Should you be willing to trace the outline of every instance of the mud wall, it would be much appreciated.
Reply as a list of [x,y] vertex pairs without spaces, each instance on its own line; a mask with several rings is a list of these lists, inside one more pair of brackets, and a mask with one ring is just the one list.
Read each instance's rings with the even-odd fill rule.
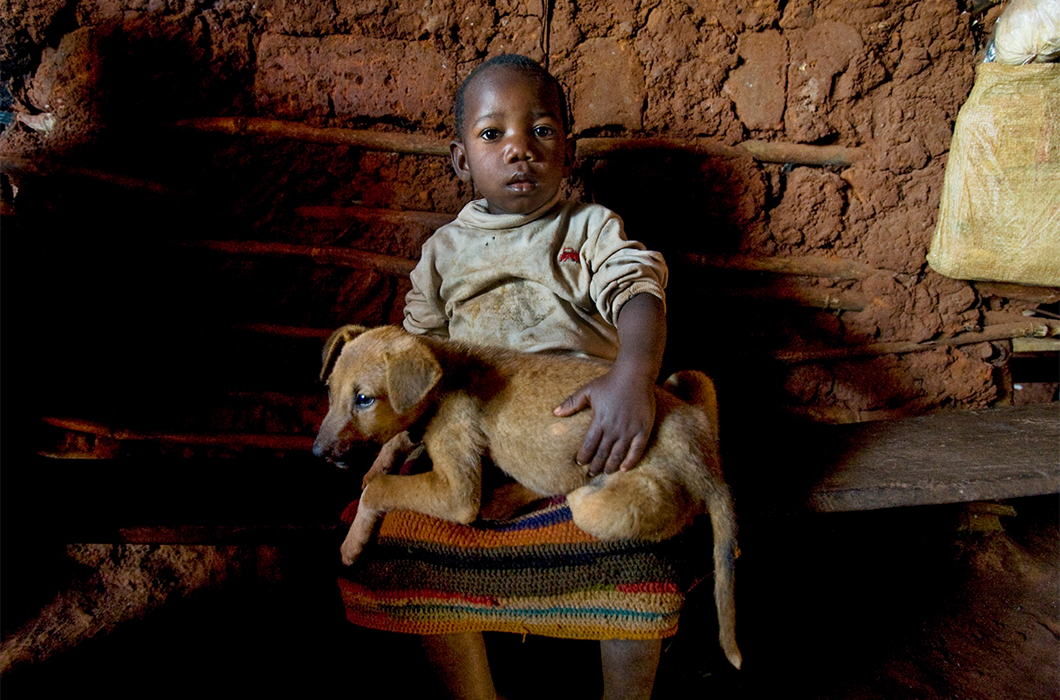
[[[667,369],[697,366],[718,377],[726,403],[752,411],[778,408],[824,420],[849,420],[950,407],[975,408],[1010,400],[1007,340],[895,353],[891,344],[944,340],[1009,320],[1049,298],[1008,294],[939,276],[925,265],[953,121],[971,86],[983,39],[999,9],[973,16],[959,0],[690,3],[668,0],[493,2],[363,0],[250,2],[15,0],[3,18],[5,190],[6,222],[53,273],[34,292],[34,311],[44,327],[63,314],[70,298],[104,311],[87,326],[125,347],[141,343],[145,327],[189,328],[204,336],[241,323],[324,330],[346,322],[379,323],[399,320],[406,283],[399,271],[308,263],[302,258],[251,256],[250,242],[343,247],[412,261],[439,218],[407,212],[453,213],[474,194],[452,175],[446,157],[173,126],[179,120],[233,116],[433,138],[440,144],[451,135],[450,99],[461,79],[484,57],[513,50],[547,63],[569,91],[576,135],[585,143],[600,137],[684,138],[729,147],[751,142],[840,150],[846,160],[830,165],[674,148],[582,156],[568,184],[569,196],[610,205],[626,219],[630,234],[665,253],[672,264]],[[798,274],[777,274],[746,263],[750,260],[795,259]],[[228,241],[227,254],[189,253],[185,243],[205,240]],[[313,374],[313,360],[299,358],[298,381]]]

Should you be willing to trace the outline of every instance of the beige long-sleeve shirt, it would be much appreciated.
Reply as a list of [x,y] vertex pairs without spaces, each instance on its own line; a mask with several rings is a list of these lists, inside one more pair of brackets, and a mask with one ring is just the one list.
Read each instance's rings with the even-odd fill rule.
[[649,293],[663,300],[668,271],[662,256],[625,237],[621,218],[602,206],[561,201],[557,199],[526,215],[494,215],[487,212],[485,200],[476,200],[465,206],[455,221],[437,230],[423,246],[420,260],[411,275],[412,288],[406,297],[404,328],[411,332],[529,351],[569,351],[613,360],[618,353],[617,317],[623,304],[638,293]]

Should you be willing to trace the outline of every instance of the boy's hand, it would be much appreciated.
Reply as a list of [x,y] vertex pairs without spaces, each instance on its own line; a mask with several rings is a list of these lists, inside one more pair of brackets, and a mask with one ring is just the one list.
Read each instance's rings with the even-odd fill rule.
[[577,456],[577,463],[588,466],[588,473],[593,476],[633,468],[644,454],[654,426],[655,412],[655,397],[652,383],[640,375],[629,376],[618,367],[614,367],[608,373],[585,385],[563,402],[554,412],[556,416],[568,416],[591,406],[594,412],[594,418]]
[[661,300],[649,294],[637,294],[621,308],[617,324],[620,343],[618,355],[609,371],[581,388],[554,410],[556,416],[567,416],[591,406],[594,411],[594,417],[577,457],[578,463],[586,465],[591,476],[633,468],[644,454],[654,428],[655,404],[654,383],[659,374],[666,337],[665,314]]

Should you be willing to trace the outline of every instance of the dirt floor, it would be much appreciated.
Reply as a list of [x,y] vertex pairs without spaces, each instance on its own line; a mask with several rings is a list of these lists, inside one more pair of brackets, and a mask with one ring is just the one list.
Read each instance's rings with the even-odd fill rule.
[[[738,625],[746,666],[738,672],[729,667],[718,649],[709,582],[691,592],[678,635],[666,643],[655,698],[708,697],[762,699],[801,697],[829,700],[1041,700],[1060,696],[1060,532],[1060,502],[1052,496],[1011,501],[1017,515],[1003,518],[1004,531],[960,531],[961,506],[938,506],[873,512],[756,519],[745,522],[738,574]],[[0,688],[8,698],[53,696],[90,687],[105,688],[109,697],[141,697],[146,693],[215,695],[222,692],[314,695],[336,692],[372,693],[398,698],[437,697],[415,638],[360,630],[345,623],[332,574],[322,563],[333,559],[334,543],[273,551],[268,561],[281,578],[229,575],[229,584],[173,600],[166,606],[36,666],[24,666],[1,677]],[[488,638],[495,675],[510,700],[535,697],[590,698],[600,691],[595,643],[493,635]],[[38,600],[63,576],[40,568],[22,572],[36,583]],[[14,565],[50,561],[44,551],[17,562],[5,551],[5,580]],[[21,612],[5,597],[5,625]],[[65,581],[78,581],[78,572],[66,570]]]

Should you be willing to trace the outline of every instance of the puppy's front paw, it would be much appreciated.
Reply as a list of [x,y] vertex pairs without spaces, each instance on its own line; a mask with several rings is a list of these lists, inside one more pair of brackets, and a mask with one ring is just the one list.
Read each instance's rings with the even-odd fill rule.
[[[370,468],[362,480],[362,488],[366,487],[373,479],[381,475],[390,473],[406,459],[418,454],[417,447],[408,437],[407,432],[403,432],[390,439],[381,449]],[[421,446],[419,452],[423,450]]]
[[348,546],[345,542],[340,548],[341,559],[344,566],[351,566],[356,560],[363,549],[362,547]]
[[343,564],[350,567],[359,557],[371,538],[378,515],[366,505],[362,493],[362,500],[355,517],[340,548],[340,552]]

